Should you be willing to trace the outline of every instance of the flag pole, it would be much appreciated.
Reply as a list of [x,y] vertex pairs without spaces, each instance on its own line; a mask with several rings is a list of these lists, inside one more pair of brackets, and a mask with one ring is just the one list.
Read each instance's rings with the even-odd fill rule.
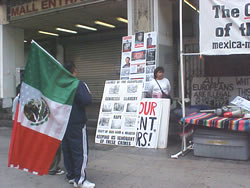
[[31,44],[34,43],[36,45],[48,55],[56,62],[60,65],[62,66],[62,64],[55,58],[50,54],[42,47],[35,41],[32,39]]
[[180,32],[179,30],[180,36],[180,62],[181,84],[181,91],[182,107],[182,117],[185,117],[185,104],[184,100],[185,96],[184,85],[184,70],[183,65],[184,67],[183,62],[183,21],[182,17],[183,11],[183,2],[184,1],[180,0],[179,5],[179,28]]

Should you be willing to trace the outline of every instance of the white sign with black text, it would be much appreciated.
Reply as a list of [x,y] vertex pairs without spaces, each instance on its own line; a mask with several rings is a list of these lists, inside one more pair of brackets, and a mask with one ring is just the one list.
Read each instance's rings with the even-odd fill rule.
[[140,101],[139,115],[137,127],[136,140],[136,147],[149,148],[166,148],[167,146],[168,131],[169,123],[170,104],[170,100],[168,99],[142,99],[141,103]]
[[135,142],[136,132],[139,101],[141,100],[143,83],[142,84],[142,80],[109,80],[111,81],[106,81],[101,105],[100,109],[98,122],[95,141],[96,143],[126,146],[135,146]]
[[200,0],[200,53],[207,55],[215,55],[238,54],[250,54],[250,5],[249,0]]

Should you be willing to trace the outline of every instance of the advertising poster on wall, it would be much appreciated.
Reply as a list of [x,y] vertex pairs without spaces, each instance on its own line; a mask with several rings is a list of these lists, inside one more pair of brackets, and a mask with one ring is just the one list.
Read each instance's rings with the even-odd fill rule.
[[139,112],[139,116],[137,128],[136,141],[136,147],[151,148],[157,148],[160,125],[162,108],[162,103],[160,103],[155,99],[145,99],[140,102]]
[[135,145],[137,118],[139,107],[139,101],[141,100],[142,90],[143,85],[142,80],[113,80],[109,81],[106,81],[101,105],[100,109],[95,141],[96,143],[105,144],[117,145],[124,146],[135,146]]
[[[143,80],[144,84],[144,90],[147,90],[149,83],[153,78],[153,74],[154,70],[156,67],[156,52],[157,36],[156,32],[151,32],[147,33],[141,32],[139,32],[132,36],[126,36],[122,38],[122,53],[121,64],[120,79],[123,80]],[[124,46],[129,46],[128,48]]]

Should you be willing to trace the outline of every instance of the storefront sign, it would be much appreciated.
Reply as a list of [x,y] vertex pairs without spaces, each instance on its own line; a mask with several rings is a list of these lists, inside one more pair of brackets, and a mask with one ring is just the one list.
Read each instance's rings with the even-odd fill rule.
[[210,106],[215,108],[219,108],[225,105],[228,105],[236,96],[240,96],[248,100],[250,100],[250,77],[197,77],[193,79],[192,84],[192,95],[191,102],[193,105],[196,104],[205,104],[210,105]]
[[250,54],[250,5],[249,0],[200,0],[200,53],[207,55],[215,55],[238,54]]
[[112,81],[106,81],[104,90],[103,97],[100,109],[98,122],[95,141],[96,143],[105,144],[117,145],[124,146],[135,146],[136,134],[137,120],[138,116],[139,102],[141,100],[142,92],[142,80],[133,80],[129,81],[123,80],[124,81],[116,80]]
[[29,0],[26,1],[21,1],[24,3],[18,3],[17,1],[9,2],[9,16],[10,20],[14,20],[19,19],[25,16],[28,16],[37,14],[43,12],[41,13],[45,13],[52,10],[52,9],[69,8],[73,6],[78,4],[80,5],[84,4],[85,5],[93,3],[105,1],[106,0]]

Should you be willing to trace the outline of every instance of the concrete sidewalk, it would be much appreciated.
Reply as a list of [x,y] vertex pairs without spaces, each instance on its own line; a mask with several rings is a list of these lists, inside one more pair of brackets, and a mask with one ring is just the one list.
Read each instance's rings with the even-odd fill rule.
[[[176,159],[171,159],[170,155],[179,151],[180,147],[180,140],[176,137],[169,137],[168,149],[161,149],[157,150],[149,149],[141,149],[130,147],[120,147],[94,144],[94,132],[91,130],[89,137],[89,145],[90,149],[89,156],[89,161],[87,171],[87,175],[89,180],[95,183],[97,188],[178,188],[182,187],[187,188],[230,188],[241,187],[245,188],[250,187],[250,161],[244,161],[223,160],[208,158],[195,157],[191,151],[187,156]],[[65,179],[65,175],[55,176],[37,176],[15,169],[7,168],[9,142],[11,133],[11,127],[0,127],[0,188],[72,188],[73,186],[68,184]]]

